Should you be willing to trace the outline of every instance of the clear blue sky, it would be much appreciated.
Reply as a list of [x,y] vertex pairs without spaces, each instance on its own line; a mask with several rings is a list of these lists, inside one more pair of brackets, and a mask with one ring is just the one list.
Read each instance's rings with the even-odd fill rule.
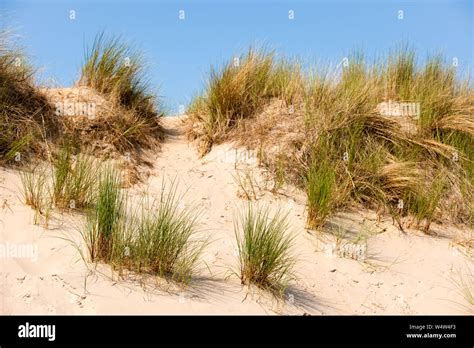
[[[21,41],[35,66],[39,67],[41,80],[52,77],[63,85],[71,85],[77,77],[84,55],[84,47],[92,42],[98,32],[104,31],[108,34],[119,34],[143,50],[149,64],[149,78],[172,113],[181,104],[185,104],[203,88],[210,64],[220,64],[251,44],[264,43],[286,56],[301,58],[308,63],[320,61],[337,63],[354,48],[363,48],[369,57],[384,53],[402,42],[408,42],[416,49],[421,59],[431,52],[443,51],[447,58],[457,57],[462,71],[472,68],[474,52],[473,43],[473,0],[421,0],[415,1],[375,0],[276,1],[264,0],[215,1],[205,0],[159,1],[133,0],[43,0],[0,0],[0,24],[14,29],[21,37]],[[178,18],[180,9],[185,11],[185,21]],[[70,10],[75,10],[76,20],[69,19]],[[294,20],[288,18],[288,10],[294,10]],[[399,10],[403,11],[403,20],[398,19]]]

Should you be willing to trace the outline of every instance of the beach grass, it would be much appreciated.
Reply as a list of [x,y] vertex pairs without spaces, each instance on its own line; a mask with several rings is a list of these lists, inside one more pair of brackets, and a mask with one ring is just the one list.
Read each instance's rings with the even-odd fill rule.
[[88,249],[88,253],[91,261],[110,261],[113,254],[114,242],[116,236],[122,233],[122,220],[124,216],[125,202],[125,195],[121,187],[121,182],[119,174],[113,167],[108,166],[103,168],[100,174],[97,193],[94,199],[94,205],[88,212],[86,218],[86,227],[83,235]]
[[[363,52],[359,50],[352,52],[337,66],[315,65],[304,71],[301,63],[278,58],[274,51],[253,49],[235,66],[232,59],[220,69],[212,68],[209,77],[209,82],[203,93],[195,98],[189,110],[188,129],[191,138],[206,144],[200,149],[202,154],[210,150],[212,144],[225,140],[235,140],[246,145],[246,139],[254,139],[266,160],[266,166],[280,169],[273,171],[277,180],[283,176],[288,184],[293,184],[306,191],[308,202],[308,226],[319,227],[335,212],[357,206],[364,207],[392,215],[402,229],[402,217],[410,216],[416,227],[428,233],[432,221],[446,220],[473,225],[472,200],[474,196],[473,176],[474,150],[474,95],[469,77],[462,76],[438,53],[419,63],[415,50],[403,43],[369,64]],[[298,155],[294,165],[280,166],[279,161],[289,153],[266,156],[274,146],[275,138],[263,146],[262,128],[254,125],[267,115],[264,108],[273,107],[269,115],[276,115],[272,102],[276,99],[282,101],[286,107],[280,109],[282,122],[288,123],[288,104],[304,103],[303,114],[304,126],[297,129],[285,126],[303,139],[298,143],[278,143],[279,147]],[[270,131],[280,126],[278,117],[273,116]],[[427,188],[425,183],[436,182],[434,189]],[[440,172],[448,179],[440,183]]]
[[164,114],[161,102],[152,89],[147,79],[147,71],[144,57],[141,50],[128,43],[119,36],[108,36],[102,32],[97,35],[91,47],[86,50],[85,57],[78,85],[91,87],[100,94],[106,97],[112,106],[107,119],[102,122],[99,126],[106,129],[109,134],[113,135],[112,144],[121,152],[129,151],[138,146],[145,148],[151,148],[159,143],[162,136],[162,131],[160,119]]
[[136,205],[128,204],[126,193],[120,187],[120,181],[117,172],[110,168],[105,168],[100,176],[99,187],[94,207],[87,216],[87,222],[82,234],[88,249],[89,259],[93,261],[102,261],[110,264],[122,274],[124,270],[146,275],[155,275],[182,284],[188,284],[199,268],[199,258],[204,248],[207,244],[207,240],[198,238],[197,233],[198,211],[193,207],[182,207],[182,196],[178,192],[178,186],[174,180],[169,186],[163,182],[162,189],[159,200],[150,201],[147,195]]
[[20,177],[22,186],[22,191],[23,199],[24,203],[30,206],[39,213],[41,213],[47,208],[48,202],[48,197],[47,174],[41,167],[35,167],[31,170],[24,171],[20,173]]
[[12,38],[12,33],[7,31],[0,31],[0,163],[20,164],[19,162],[24,163],[28,156],[34,153],[39,157],[44,155],[46,141],[56,137],[61,127],[59,123],[54,121],[54,111],[52,106],[45,97],[36,87],[34,83],[34,70],[29,63],[24,51]]
[[289,227],[287,215],[278,210],[272,215],[268,207],[258,207],[249,203],[245,208],[234,220],[234,230],[237,244],[237,248],[239,260],[239,274],[242,284],[254,284],[262,288],[270,290],[277,294],[282,295],[290,282],[294,277],[293,268],[295,263],[295,259],[292,254],[292,249],[294,240],[289,231]]
[[97,188],[98,166],[95,159],[89,156],[83,154],[73,155],[70,145],[64,145],[60,150],[56,160],[53,163],[53,201],[56,207],[63,209],[81,209],[89,207],[92,204],[94,192]]

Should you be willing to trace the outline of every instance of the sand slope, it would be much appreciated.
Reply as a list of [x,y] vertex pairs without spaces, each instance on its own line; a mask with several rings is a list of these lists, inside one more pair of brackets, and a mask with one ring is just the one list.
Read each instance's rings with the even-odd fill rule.
[[160,153],[152,154],[154,165],[146,182],[131,189],[137,194],[145,189],[154,197],[159,194],[163,178],[167,180],[177,179],[181,188],[186,194],[182,204],[195,206],[202,211],[200,230],[202,235],[209,236],[212,242],[205,251],[200,274],[189,289],[181,289],[158,280],[158,284],[129,278],[120,280],[113,276],[108,266],[100,265],[94,269],[86,265],[69,239],[80,243],[78,229],[81,224],[82,216],[55,213],[47,229],[34,224],[34,211],[22,203],[19,174],[12,170],[0,169],[0,245],[30,243],[38,248],[37,260],[22,258],[4,257],[0,258],[0,314],[272,314],[473,314],[471,309],[452,281],[460,273],[473,272],[473,264],[452,245],[452,237],[468,233],[453,227],[448,229],[435,226],[438,236],[426,236],[411,230],[406,234],[399,232],[388,219],[378,223],[374,214],[367,212],[340,214],[330,222],[347,237],[362,231],[368,236],[367,258],[364,262],[338,256],[331,246],[336,241],[334,237],[307,232],[304,227],[305,214],[304,195],[287,188],[283,191],[292,195],[276,195],[264,190],[256,192],[261,202],[290,211],[292,230],[296,235],[295,255],[298,259],[297,267],[298,280],[289,288],[285,302],[278,302],[269,295],[257,290],[241,286],[237,277],[231,275],[230,269],[236,266],[235,244],[232,220],[237,208],[247,201],[238,197],[239,187],[236,181],[236,158],[241,162],[237,167],[241,173],[248,173],[262,189],[269,186],[261,172],[252,161],[252,156],[237,154],[230,144],[215,146],[208,155],[200,160],[192,144],[188,143],[180,130],[180,118],[166,118],[164,122],[168,135]]

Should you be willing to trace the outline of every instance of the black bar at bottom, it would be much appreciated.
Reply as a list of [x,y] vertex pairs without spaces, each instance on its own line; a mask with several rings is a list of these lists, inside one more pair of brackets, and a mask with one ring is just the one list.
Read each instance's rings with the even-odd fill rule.
[[19,346],[54,346],[72,344],[92,346],[97,345],[126,345],[135,346],[151,344],[165,345],[213,345],[226,346],[232,344],[240,346],[249,345],[283,345],[291,347],[302,345],[342,345],[346,346],[365,345],[394,345],[425,346],[474,347],[474,317],[470,316],[0,316],[0,348]]

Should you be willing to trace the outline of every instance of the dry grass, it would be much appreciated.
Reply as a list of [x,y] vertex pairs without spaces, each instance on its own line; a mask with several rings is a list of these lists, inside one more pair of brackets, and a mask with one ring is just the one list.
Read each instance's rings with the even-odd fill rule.
[[103,34],[99,34],[96,38],[92,46],[86,53],[85,60],[78,85],[91,88],[106,98],[109,104],[106,112],[99,118],[95,118],[87,124],[89,133],[95,134],[97,140],[107,136],[107,142],[113,146],[120,152],[135,150],[139,147],[144,148],[151,148],[156,145],[162,137],[162,130],[160,124],[160,117],[164,115],[159,102],[147,82],[144,60],[140,51],[132,47],[119,37],[107,37]]
[[22,186],[23,200],[25,204],[30,206],[36,211],[41,214],[42,214],[48,204],[48,197],[47,172],[42,168],[36,167],[32,169],[22,172],[20,175]]
[[56,138],[61,126],[55,119],[53,107],[42,93],[34,86],[33,77],[33,69],[29,66],[25,56],[15,43],[10,41],[10,34],[6,32],[0,32],[0,163],[12,162],[16,158],[25,159],[29,154],[34,153],[38,155],[45,153],[45,141]]
[[[91,48],[87,51],[80,79],[74,88],[38,88],[34,83],[34,71],[27,63],[20,49],[10,42],[7,33],[0,33],[0,164],[8,163],[26,164],[31,154],[35,154],[36,159],[46,159],[52,163],[56,161],[52,154],[65,143],[69,144],[73,152],[88,154],[105,159],[126,157],[127,161],[134,164],[133,168],[129,168],[131,179],[140,180],[138,167],[145,163],[144,150],[158,148],[163,136],[160,119],[163,114],[159,100],[152,92],[147,82],[145,66],[140,51],[132,47],[119,38],[107,38],[104,34],[98,35]],[[72,187],[55,187],[55,190],[62,190],[62,193],[55,192],[54,202],[57,206],[66,207],[72,201],[79,207],[88,206],[91,197],[65,197],[66,193],[75,196],[85,189],[76,185],[89,185],[87,176],[94,175],[91,164],[86,156],[81,155],[65,173],[72,173],[67,184]]]
[[201,153],[205,154],[209,150],[213,143],[217,143],[225,139],[229,132],[242,120],[254,116],[266,104],[273,98],[278,97],[288,103],[292,103],[298,99],[303,88],[300,70],[293,65],[285,61],[277,61],[273,53],[267,50],[250,48],[247,53],[227,63],[220,69],[212,68],[205,94],[195,99],[188,110],[189,117],[187,126],[189,137],[193,139],[199,138],[201,142]]
[[[367,66],[363,53],[357,51],[348,57],[347,65],[335,69],[315,67],[311,75],[303,73],[299,64],[278,61],[273,52],[251,50],[238,68],[229,63],[220,70],[212,70],[209,84],[202,96],[196,98],[189,110],[188,129],[191,138],[200,140],[202,154],[206,153],[214,143],[227,139],[237,140],[260,152],[262,161],[275,175],[306,190],[308,195],[308,226],[322,227],[326,219],[335,211],[361,205],[391,214],[400,227],[415,227],[429,233],[432,221],[448,221],[473,225],[474,169],[474,94],[469,80],[457,77],[454,68],[446,64],[439,54],[421,64],[417,63],[415,52],[406,45],[390,52],[386,58]],[[381,102],[409,103],[420,115],[406,116],[382,113]],[[275,100],[281,101],[279,108],[274,108]],[[299,109],[298,102],[304,100],[304,106]]]

